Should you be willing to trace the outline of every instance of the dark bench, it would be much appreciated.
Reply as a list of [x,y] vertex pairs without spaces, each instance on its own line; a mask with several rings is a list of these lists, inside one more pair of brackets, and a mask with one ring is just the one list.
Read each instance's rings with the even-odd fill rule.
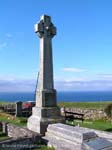
[[80,113],[72,112],[68,111],[64,111],[65,115],[65,120],[72,121],[74,121],[76,119],[81,120],[83,123],[84,119],[84,114]]

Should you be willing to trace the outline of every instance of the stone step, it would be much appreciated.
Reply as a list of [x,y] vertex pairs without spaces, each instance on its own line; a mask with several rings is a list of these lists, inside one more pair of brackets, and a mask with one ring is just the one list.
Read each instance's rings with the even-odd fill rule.
[[75,127],[59,123],[55,124],[50,124],[47,129],[47,131],[44,138],[43,136],[43,138],[48,144],[48,146],[52,146],[57,150],[112,150],[112,140],[108,140],[104,138],[100,137],[98,137],[96,133],[95,133],[89,129],[80,127]]
[[81,143],[83,144],[71,143],[70,141],[66,141],[55,136],[52,137],[48,136],[50,137],[45,138],[47,137],[44,137],[45,140],[49,141],[48,144],[48,146],[52,147],[52,146],[57,150],[112,150],[112,142],[110,141],[108,141],[103,138],[97,138],[93,140],[91,140],[87,142]]
[[59,123],[55,124],[53,124],[48,126],[46,136],[49,136],[47,137],[54,135],[58,137],[63,138],[67,140],[70,140],[72,142],[81,143],[83,142],[97,137],[96,133],[88,130],[89,129],[85,129],[80,127],[75,127]]
[[112,141],[107,140],[104,138],[96,138],[96,139],[88,141],[89,142],[84,142],[83,145],[83,149],[86,150],[112,150]]
[[43,140],[46,141],[47,145],[50,147],[54,147],[55,149],[56,150],[84,150],[81,148],[81,144],[78,144],[74,142],[68,141],[66,140],[53,135],[54,136],[47,136],[43,137]]

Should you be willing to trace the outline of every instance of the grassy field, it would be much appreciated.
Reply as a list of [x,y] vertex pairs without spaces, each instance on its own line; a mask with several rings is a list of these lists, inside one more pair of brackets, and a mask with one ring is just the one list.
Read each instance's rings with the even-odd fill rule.
[[37,148],[31,149],[34,150],[56,150],[54,148],[45,146],[46,145],[41,145]]
[[100,130],[105,131],[112,132],[112,123],[110,121],[106,121],[106,122],[102,120],[94,120],[96,121],[91,120],[87,120],[83,121],[84,122],[77,120],[72,121],[74,122],[68,121],[66,122],[67,124],[75,126],[79,125],[79,126],[88,128]]
[[109,102],[59,102],[58,105],[60,107],[69,107],[74,108],[72,107],[78,108],[91,109],[100,109],[100,110],[105,108],[108,104],[112,103],[111,101],[107,101]]
[[[57,106],[62,107],[69,107],[73,108],[73,107],[77,108],[90,109],[100,109],[100,110],[105,108],[108,104],[112,103],[112,102],[61,102],[57,104],[59,105]],[[81,122],[74,121],[74,125],[80,124],[78,125],[89,128],[92,128],[105,131],[112,131],[112,124],[108,121],[109,122],[102,121],[104,120],[101,120],[97,121],[99,120],[94,121],[90,120],[85,120],[83,123]],[[3,113],[0,113],[0,121],[4,121],[7,122],[12,123],[19,126],[26,126],[27,120],[27,118],[19,117],[21,118],[16,117],[18,118],[14,118],[13,116]],[[0,104],[4,104],[4,102],[0,102]],[[70,123],[71,125],[71,122],[67,122]]]
[[[104,109],[107,105],[112,103],[112,101],[103,102],[99,101],[101,102],[58,102],[58,106],[61,107],[69,107],[74,108],[72,107],[79,108],[83,108],[86,109],[84,108],[93,109]],[[11,102],[8,102],[0,101],[0,105],[7,104],[11,104]]]
[[[112,123],[110,121],[98,120],[88,120],[82,121],[84,122],[77,120],[72,121],[74,122],[68,121],[65,123],[73,126],[78,126],[76,125],[83,127],[99,130],[105,131],[112,132]],[[59,102],[58,105],[60,107],[68,107],[73,108],[73,107],[77,108],[88,109],[105,109],[106,106],[112,103],[112,102]],[[0,115],[0,121],[3,121],[7,122],[20,126],[26,126],[27,120],[27,118],[19,117],[15,118],[15,117],[5,113],[1,112]],[[32,149],[33,150],[54,150],[54,148],[50,148],[46,146],[42,145],[40,145],[40,147]],[[0,136],[0,141],[6,139],[7,139],[10,138],[5,135],[1,133]],[[0,101],[0,105],[4,104],[8,104],[8,102],[6,102]]]
[[[73,125],[75,126],[79,124],[79,125],[83,127],[97,129],[97,130],[110,131],[108,132],[112,131],[112,123],[110,121],[98,120],[92,121],[94,120],[87,120],[83,121],[83,124],[82,121],[76,120],[72,121],[74,122],[69,121],[65,122],[68,124]],[[27,118],[19,117],[20,118],[16,117],[18,118],[13,118],[13,116],[3,113],[0,113],[0,121],[3,121],[8,122],[14,124],[18,126],[22,126],[20,127],[26,126],[27,122]]]
[[2,132],[0,130],[0,141],[5,140],[11,138],[9,137]]
[[12,102],[5,102],[1,100],[0,101],[0,105],[9,104],[14,103]]
[[0,121],[2,121],[14,124],[20,126],[26,126],[27,122],[27,118],[21,117],[15,117],[11,115],[4,113],[0,113]]

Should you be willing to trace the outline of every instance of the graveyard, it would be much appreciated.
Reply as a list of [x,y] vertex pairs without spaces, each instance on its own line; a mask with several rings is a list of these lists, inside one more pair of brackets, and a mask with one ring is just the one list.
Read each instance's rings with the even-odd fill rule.
[[[66,123],[72,125],[76,126],[76,125],[80,124],[80,126],[89,128],[93,128],[99,130],[107,131],[111,131],[111,122],[110,118],[106,117],[106,119],[104,114],[103,116],[103,111],[101,116],[101,110],[103,110],[112,102],[106,102],[102,103],[102,107],[99,107],[99,103],[98,102],[90,103],[86,102],[82,103],[79,102],[78,104],[74,102],[72,103],[65,103],[61,102],[57,104],[63,111],[63,107],[64,107],[70,111],[73,112],[80,112],[80,114],[83,110],[85,115],[84,119],[83,124],[81,120],[74,119],[76,120],[72,121],[68,121],[67,119]],[[14,124],[20,126],[26,126],[27,122],[28,115],[29,117],[28,111],[31,111],[32,108],[26,110],[27,113],[24,113],[24,109],[21,117],[14,117],[15,114],[15,112],[13,113],[14,115],[11,115],[13,111],[9,112],[5,110],[1,110],[0,108],[1,113],[0,114],[0,121],[6,121]],[[1,101],[0,106],[1,109],[4,105],[5,109],[7,104],[8,105],[8,103],[2,103]],[[13,108],[16,107],[16,103],[13,103]],[[90,114],[88,113],[91,109],[92,112]],[[94,113],[94,115],[96,112],[96,117],[92,114]],[[10,104],[7,108],[11,107],[11,105]],[[98,119],[98,114],[100,114],[99,118]],[[25,106],[24,104],[23,102],[23,106]],[[64,113],[63,115],[65,115]],[[94,118],[92,117],[94,116]],[[94,112],[93,111],[94,109]]]
[[[10,150],[25,150],[31,149],[66,150],[112,150],[112,133],[107,131],[112,131],[111,124],[111,115],[109,120],[102,109],[104,109],[104,105],[108,104],[102,104],[99,111],[98,109],[97,104],[92,105],[93,107],[90,106],[90,103],[85,104],[81,103],[83,107],[79,107],[75,108],[73,104],[68,104],[60,103],[58,107],[57,98],[57,91],[54,87],[53,65],[52,52],[52,38],[57,34],[57,29],[53,23],[51,17],[47,15],[42,15],[38,23],[35,24],[34,29],[35,32],[39,38],[40,44],[40,57],[38,78],[36,87],[35,100],[35,105],[23,104],[19,101],[14,104],[8,104],[4,105],[4,103],[0,106],[1,110],[0,115],[0,127],[1,135],[0,146],[0,150],[8,150],[10,147]],[[107,103],[110,104],[110,102]]]
[[[67,124],[70,126],[77,126],[89,128],[94,128],[94,129],[96,128],[97,130],[101,130],[106,131],[106,129],[108,129],[107,131],[111,132],[111,130],[108,130],[111,129],[111,125],[112,126],[110,122],[108,125],[108,122],[102,121],[100,119],[100,123],[99,121],[88,120],[84,120],[83,122],[75,119],[74,121],[66,121],[66,125]],[[27,118],[19,117],[15,117],[9,114],[5,113],[3,114],[2,114],[4,116],[1,116],[1,114],[0,115],[0,123],[1,121],[4,122],[8,122],[10,126],[10,123],[17,126],[17,127],[21,127],[21,129],[25,127],[26,129],[27,121],[28,116]],[[9,137],[4,134],[3,135],[2,137],[1,135],[1,139],[0,141],[2,140],[6,140],[11,138]],[[42,149],[46,149],[46,150],[49,148],[42,145],[41,148]],[[103,128],[103,124],[105,127],[106,128]],[[91,107],[92,109],[92,105],[91,103]],[[70,106],[68,107],[69,109],[70,107]],[[97,128],[98,126],[100,128]],[[65,105],[67,106],[67,104]],[[52,148],[50,149],[52,150]],[[73,107],[72,108],[73,110]]]

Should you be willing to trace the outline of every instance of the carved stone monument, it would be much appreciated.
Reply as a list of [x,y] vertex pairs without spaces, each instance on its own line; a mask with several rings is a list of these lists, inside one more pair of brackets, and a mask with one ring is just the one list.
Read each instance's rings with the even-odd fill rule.
[[[47,131],[44,138],[43,136],[43,140],[48,144],[48,146],[52,147],[52,145],[55,149],[56,150],[112,150],[112,133],[110,137],[108,135],[110,134],[105,132],[99,135],[97,129],[97,135],[96,132],[91,129],[83,128],[84,127],[75,126],[75,127],[64,124],[59,123],[53,124],[52,124],[48,125]],[[102,137],[102,135],[104,136],[105,134],[105,137]]]
[[34,108],[33,106],[32,115],[28,120],[28,122],[27,127],[31,130],[39,133],[44,134],[47,128],[48,124],[52,123],[61,122],[63,121],[62,117],[60,115],[60,110],[57,106],[56,97],[56,90],[54,89],[53,76],[53,69],[52,50],[52,39],[56,34],[56,28],[51,21],[51,20],[50,16],[44,15],[42,15],[39,23],[35,24],[35,33],[39,36],[40,40],[40,61],[39,70],[38,85],[36,91],[36,105]]
[[17,102],[16,103],[16,109],[15,116],[17,117],[21,117],[22,115],[22,103],[23,102],[19,101]]

